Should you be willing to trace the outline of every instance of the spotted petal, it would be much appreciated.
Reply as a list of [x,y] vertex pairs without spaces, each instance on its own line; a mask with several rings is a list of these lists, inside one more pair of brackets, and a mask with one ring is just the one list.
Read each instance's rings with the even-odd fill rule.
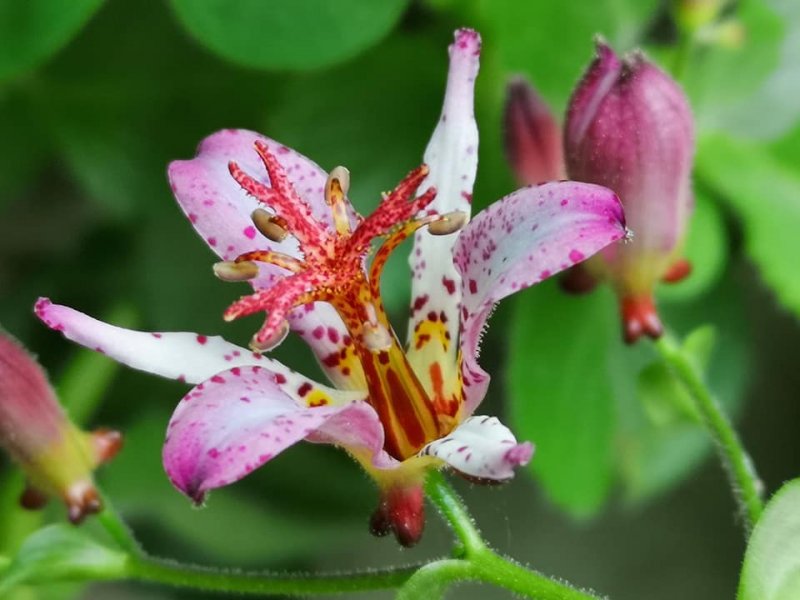
[[[221,259],[231,260],[245,252],[268,249],[299,257],[297,242],[290,236],[280,243],[273,242],[261,236],[254,226],[250,216],[257,207],[265,208],[257,200],[245,193],[229,172],[228,163],[233,160],[252,177],[268,186],[269,178],[255,148],[255,141],[263,142],[284,168],[289,180],[311,209],[313,217],[328,227],[333,227],[331,210],[324,201],[324,190],[327,174],[311,160],[276,142],[252,131],[242,130],[222,130],[202,140],[195,159],[174,161],[169,165],[168,174],[172,189],[181,207],[197,232]],[[312,348],[330,379],[340,387],[354,387],[358,382],[343,374],[341,369],[329,366],[325,361],[345,349],[342,342],[347,333],[337,313],[328,304],[316,303],[306,309],[293,311],[289,319],[290,325]],[[261,264],[259,277],[252,282],[255,288],[269,287],[278,277],[286,275],[286,271],[272,265]],[[344,200],[351,223],[355,223],[356,216],[349,202]],[[325,336],[314,335],[321,330],[326,332]],[[332,328],[334,335],[326,335]]]
[[[455,35],[455,42],[449,47],[450,65],[442,113],[424,155],[424,162],[430,167],[430,175],[419,188],[421,193],[433,185],[438,193],[427,209],[443,214],[459,210],[469,216],[471,209],[472,190],[477,168],[478,131],[474,116],[474,84],[478,72],[481,41],[478,32],[462,28]],[[414,246],[410,259],[412,271],[412,293],[411,316],[408,332],[409,360],[431,394],[434,386],[429,375],[429,366],[436,360],[445,368],[456,363],[456,348],[447,341],[457,339],[458,330],[457,321],[460,294],[459,277],[450,259],[457,235],[433,236],[424,227],[415,236]],[[445,373],[446,381],[455,381],[454,374]]]
[[185,396],[176,409],[170,422],[163,454],[164,467],[173,484],[196,502],[201,502],[208,491],[237,481],[290,446],[309,436],[332,443],[343,442],[350,446],[362,446],[370,452],[383,442],[381,425],[375,412],[363,399],[362,393],[340,391],[307,381],[297,388],[272,369],[257,366],[226,371],[197,386]]
[[69,307],[52,303],[49,299],[40,298],[35,305],[35,314],[49,327],[60,332],[67,338],[90,349],[106,354],[115,360],[136,369],[173,379],[194,383],[199,383],[220,372],[236,366],[267,365],[287,376],[291,375],[291,371],[277,362],[230,343],[219,337],[186,332],[144,332],[122,328],[100,321]]
[[459,236],[455,249],[455,264],[462,277],[461,350],[466,414],[470,414],[485,395],[489,377],[476,363],[481,333],[494,304],[506,296],[539,282],[589,257],[601,249],[625,236],[624,217],[619,199],[608,189],[596,185],[570,182],[559,182],[521,189],[502,199],[478,215]]
[[483,479],[502,481],[513,477],[515,468],[527,464],[532,457],[533,447],[530,442],[518,443],[513,433],[495,417],[483,416],[474,416],[467,419],[447,436],[431,443],[422,450],[420,454],[434,456],[442,460],[458,471],[468,476]]

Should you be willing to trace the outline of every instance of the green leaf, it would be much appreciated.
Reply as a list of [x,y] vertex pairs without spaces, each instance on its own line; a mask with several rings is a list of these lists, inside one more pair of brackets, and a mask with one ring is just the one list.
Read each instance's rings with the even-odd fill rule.
[[597,0],[589,2],[520,1],[516,0],[480,0],[478,12],[485,25],[486,38],[496,49],[504,66],[508,71],[526,73],[544,96],[556,106],[564,106],[574,84],[593,57],[593,37],[600,33],[618,50],[625,51],[637,44],[654,15],[659,3],[654,0]]
[[[620,423],[617,433],[616,445],[626,498],[635,503],[645,501],[675,485],[689,474],[713,448],[705,430],[692,418],[675,418],[666,423],[654,423],[645,411],[639,389],[630,384],[638,370],[653,360],[654,354],[649,345],[640,343],[631,348],[619,348],[612,358],[615,362],[613,375]],[[694,361],[705,373],[709,385],[729,415],[735,416],[740,406],[748,375],[747,332],[741,325],[744,319],[741,295],[736,282],[729,275],[711,292],[689,302],[660,302],[661,317],[669,328],[685,336],[683,345]],[[679,394],[678,401],[690,399],[674,389],[674,381],[666,385]],[[705,321],[711,324],[697,328],[697,324]],[[687,406],[690,416],[695,411]]]
[[576,517],[589,517],[602,506],[610,489],[613,474],[614,392],[608,369],[609,346],[618,339],[616,315],[613,299],[608,289],[601,289],[591,296],[575,297],[565,295],[554,285],[541,285],[517,301],[510,336],[510,353],[507,375],[510,409],[516,436],[533,441],[538,449],[530,466],[552,501]]
[[646,366],[639,374],[637,385],[637,393],[648,416],[656,427],[666,427],[671,426],[680,421],[685,421],[688,417],[697,422],[699,417],[688,392],[675,377],[667,365],[663,362],[659,361]]
[[782,487],[771,499],[751,535],[746,552],[738,591],[737,600],[797,600],[800,596],[800,479],[795,479]]
[[88,536],[84,531],[69,525],[60,524],[50,526],[37,531],[24,542],[16,556],[0,578],[0,594],[6,593],[13,587],[22,583],[35,583],[86,578],[94,580],[119,578],[125,576],[127,557],[123,552],[110,549]]
[[6,1],[0,4],[0,81],[16,76],[39,65],[66,44],[83,26],[101,5],[104,0],[71,0],[67,3],[60,0],[27,0],[23,2]]
[[[699,129],[725,129],[731,125],[735,127],[739,125],[733,117],[736,113],[736,107],[767,82],[768,76],[779,65],[782,42],[785,36],[785,27],[779,15],[763,0],[745,0],[737,5],[736,18],[745,29],[745,39],[739,48],[708,46],[698,49],[694,52],[683,82],[694,109]],[[759,110],[756,106],[750,105],[751,110]]]
[[[331,65],[348,60],[376,43],[392,29],[405,10],[408,0],[338,0],[334,2],[323,0],[238,0],[234,2],[227,0],[172,0],[172,5],[180,21],[198,41],[222,57],[248,67],[271,69],[312,69]],[[339,89],[331,88],[331,96],[335,96]]]
[[762,139],[775,137],[795,125],[800,117],[800,103],[786,100],[800,96],[800,61],[796,60],[800,52],[800,3],[782,0],[756,2],[749,0],[739,10],[740,18],[745,28],[745,41],[743,47],[733,51],[722,48],[708,51],[716,58],[703,65],[704,58],[701,52],[695,80],[689,92],[701,84],[705,94],[699,109],[702,126],[738,135]]
[[771,156],[764,147],[719,135],[703,137],[697,161],[697,172],[701,181],[728,203],[743,223],[746,251],[758,268],[764,280],[773,290],[782,304],[800,316],[800,280],[797,276],[797,258],[800,254],[800,177]]

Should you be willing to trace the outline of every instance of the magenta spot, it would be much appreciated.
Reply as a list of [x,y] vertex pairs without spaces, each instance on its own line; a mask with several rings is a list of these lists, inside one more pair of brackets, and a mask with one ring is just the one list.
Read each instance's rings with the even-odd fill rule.
[[278,373],[276,374],[275,375],[275,382],[280,385],[286,383],[287,379],[286,378],[283,374],[279,373]]
[[244,397],[240,397],[240,401],[244,402],[245,403],[250,403],[251,401],[249,397],[243,396]]
[[318,326],[312,331],[312,335],[317,339],[321,339],[324,337],[325,333],[325,328],[322,326]]
[[576,249],[574,249],[570,251],[569,255],[569,259],[574,262],[578,262],[582,261],[585,257],[583,253]]
[[203,201],[203,203],[204,205],[209,207],[214,205],[214,200],[210,199],[207,199]]
[[212,448],[208,450],[207,455],[211,458],[216,460],[219,456],[219,452],[216,448]]
[[562,199],[560,203],[561,206],[566,206],[568,204],[568,200],[566,199]]
[[233,375],[238,377],[239,376],[241,375],[241,370],[239,367],[235,367],[230,370],[230,371]]
[[196,341],[200,344],[202,345],[206,344],[208,338],[204,335],[197,335],[196,337]]
[[540,274],[540,279],[545,279],[551,276],[551,271],[549,270],[542,270]]
[[197,219],[198,219],[197,215],[193,213],[189,213],[188,216],[190,222],[194,224],[197,223]]
[[336,344],[339,340],[339,334],[337,330],[333,327],[328,327],[327,331],[328,335],[328,337],[332,343]]
[[254,239],[256,235],[256,229],[252,226],[247,226],[243,231],[244,235],[248,238],[250,239]]
[[469,282],[469,290],[471,294],[476,294],[477,292],[477,283],[474,279],[470,279]]
[[456,290],[456,286],[455,281],[446,277],[442,277],[442,283],[446,289],[449,294],[454,294]]
[[225,383],[225,379],[222,376],[218,375],[214,375],[211,379],[212,382],[220,384]]
[[217,241],[216,238],[212,237],[209,237],[207,241],[209,245],[213,247],[217,245]]
[[298,394],[300,397],[304,397],[306,395],[310,392],[312,388],[312,384],[308,382],[304,382],[298,389]]
[[162,338],[162,334],[160,333],[151,333],[151,335],[155,338],[159,339]]

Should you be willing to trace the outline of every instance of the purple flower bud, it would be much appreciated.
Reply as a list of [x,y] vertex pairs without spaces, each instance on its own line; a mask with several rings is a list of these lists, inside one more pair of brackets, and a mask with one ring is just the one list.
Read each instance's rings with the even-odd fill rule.
[[597,42],[597,56],[572,95],[566,120],[564,140],[568,175],[572,179],[599,184],[614,190],[622,200],[628,225],[634,237],[630,243],[614,245],[601,252],[589,265],[595,274],[609,278],[617,290],[621,302],[625,340],[631,343],[643,334],[658,337],[663,331],[652,298],[654,284],[661,279],[675,281],[688,274],[688,264],[680,259],[681,246],[692,201],[690,182],[694,144],[693,124],[689,105],[680,87],[667,75],[645,59],[639,51],[620,59],[605,43]]
[[76,524],[90,513],[98,512],[102,506],[99,496],[92,482],[92,470],[101,463],[111,459],[121,446],[121,436],[116,432],[101,429],[93,433],[83,432],[70,422],[58,402],[42,368],[20,345],[8,336],[0,333],[0,443],[25,472],[30,482],[20,501],[25,508],[39,508],[45,503],[48,495],[60,496],[67,506],[70,520]]
[[519,182],[526,185],[565,179],[561,130],[549,107],[530,84],[520,76],[510,82],[507,89],[504,117],[504,145],[507,158]]

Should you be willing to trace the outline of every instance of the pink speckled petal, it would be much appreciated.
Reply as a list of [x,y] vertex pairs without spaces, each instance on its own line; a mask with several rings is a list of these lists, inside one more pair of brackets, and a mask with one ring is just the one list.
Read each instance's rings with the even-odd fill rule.
[[[228,164],[232,159],[254,179],[269,186],[269,178],[254,145],[257,140],[263,142],[280,162],[297,192],[310,206],[314,218],[332,228],[332,214],[324,199],[324,190],[327,174],[311,160],[280,144],[257,133],[246,130],[221,130],[204,139],[199,146],[197,156],[190,160],[176,160],[169,164],[168,175],[172,189],[181,207],[198,233],[221,259],[230,260],[245,252],[258,249],[269,249],[298,256],[296,241],[291,236],[279,244],[263,238],[253,226],[250,216],[254,208],[266,208],[244,191],[229,173]],[[349,208],[350,216],[354,218],[353,210]]]
[[518,443],[513,433],[495,417],[483,416],[474,416],[467,419],[447,436],[428,444],[419,454],[436,456],[464,475],[481,479],[503,481],[513,477],[515,468],[527,464],[531,459],[534,448],[530,442]]
[[[359,444],[357,432],[368,427],[377,427],[380,431],[366,431],[364,445],[371,445],[382,440],[382,430],[376,414],[363,400],[363,394],[334,390],[307,380],[298,388],[270,369],[256,366],[222,372],[197,386],[182,399],[171,418],[163,451],[163,462],[169,478],[178,489],[200,504],[208,491],[239,480],[293,444],[322,430],[332,443],[338,443],[332,433],[339,431],[348,420],[359,423],[359,428],[352,427],[348,443]],[[317,401],[326,398],[326,405],[310,407],[305,403],[310,400]],[[325,431],[325,425],[333,421],[330,431]],[[374,418],[369,420],[370,411]]]
[[571,182],[557,182],[519,190],[495,203],[476,217],[459,236],[455,249],[455,264],[462,277],[461,342],[466,415],[470,414],[483,398],[489,378],[476,362],[481,332],[494,304],[506,296],[535,284],[589,257],[608,245],[624,237],[626,232],[622,207],[616,195],[608,189],[596,185]]
[[165,377],[198,384],[219,372],[236,366],[265,365],[288,376],[292,371],[275,361],[228,342],[218,336],[209,336],[187,332],[144,332],[122,328],[100,321],[69,307],[51,303],[50,299],[40,298],[35,305],[35,313],[47,326],[62,333],[65,337],[92,350],[98,351],[130,367]]
[[[443,214],[453,211],[462,211],[469,217],[471,210],[472,191],[477,169],[478,131],[474,116],[474,86],[479,67],[481,40],[477,32],[467,29],[456,31],[454,43],[449,47],[450,63],[442,113],[424,155],[424,162],[430,167],[430,174],[418,190],[421,194],[433,185],[438,194],[427,210]],[[433,236],[424,228],[416,232],[414,246],[410,258],[412,273],[411,317],[408,330],[409,344],[409,359],[417,372],[426,373],[431,360],[436,360],[435,354],[441,354],[444,350],[435,351],[429,343],[419,354],[413,342],[413,336],[418,324],[434,312],[440,322],[444,321],[446,329],[452,339],[457,339],[457,320],[460,295],[459,276],[452,263],[451,257],[457,234]],[[455,363],[456,346],[450,345],[446,362]],[[446,318],[441,320],[442,312]]]
[[[265,207],[245,193],[229,173],[228,164],[232,159],[252,177],[268,185],[269,179],[254,146],[256,140],[265,143],[286,171],[297,192],[311,206],[313,217],[332,228],[332,214],[324,199],[324,190],[327,174],[311,160],[280,144],[257,133],[246,130],[222,130],[202,140],[195,159],[172,161],[168,170],[171,187],[181,207],[198,233],[221,259],[230,260],[245,252],[268,249],[299,257],[297,241],[289,235],[281,244],[267,240],[254,228],[250,215],[256,207]],[[310,345],[326,373],[338,387],[353,387],[357,384],[339,370],[326,367],[324,359],[343,349],[341,342],[313,335],[314,331],[334,329],[338,340],[344,339],[347,331],[334,309],[325,303],[315,303],[307,308],[293,311],[288,319],[291,327]],[[256,289],[270,286],[277,278],[287,273],[276,266],[261,264],[259,277],[251,283]],[[355,224],[356,216],[350,204],[346,202],[351,225]]]

